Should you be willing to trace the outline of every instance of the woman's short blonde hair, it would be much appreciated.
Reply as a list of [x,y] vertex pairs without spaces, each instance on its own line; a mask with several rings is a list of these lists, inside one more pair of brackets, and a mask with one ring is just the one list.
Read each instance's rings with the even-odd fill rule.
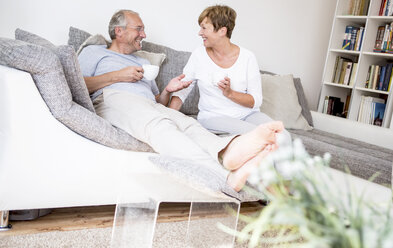
[[223,5],[214,5],[216,6],[211,6],[205,9],[200,15],[198,19],[199,26],[206,17],[212,24],[214,28],[214,31],[218,31],[220,28],[224,27],[228,28],[227,29],[226,37],[231,38],[232,32],[235,26],[236,14],[235,10],[227,6]]

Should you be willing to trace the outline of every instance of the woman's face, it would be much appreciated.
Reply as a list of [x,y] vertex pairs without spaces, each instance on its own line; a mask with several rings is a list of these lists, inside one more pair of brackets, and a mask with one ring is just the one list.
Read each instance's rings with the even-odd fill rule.
[[210,47],[212,47],[220,37],[221,36],[217,33],[219,32],[214,31],[214,27],[208,18],[205,18],[200,24],[200,30],[198,34],[202,37],[204,46],[207,48]]

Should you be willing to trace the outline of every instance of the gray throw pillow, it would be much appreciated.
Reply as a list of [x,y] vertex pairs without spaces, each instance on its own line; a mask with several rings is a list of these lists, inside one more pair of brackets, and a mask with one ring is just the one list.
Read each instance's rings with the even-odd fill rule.
[[78,51],[79,47],[82,45],[85,40],[91,36],[91,34],[85,31],[71,26],[69,29],[69,36],[67,44],[72,46],[74,48],[75,52]]
[[309,108],[307,100],[305,96],[301,81],[301,79],[299,78],[294,78],[294,83],[296,90],[298,98],[299,103],[302,109],[302,112],[301,112],[303,116],[306,120],[310,126],[313,126],[313,121],[310,109]]
[[18,40],[0,38],[0,64],[3,65],[25,71],[31,74],[34,81],[41,95],[53,116],[66,126],[75,132],[87,138],[99,143],[113,148],[138,151],[154,151],[147,145],[137,140],[122,130],[114,127],[107,121],[98,116],[94,113],[84,108],[72,101],[71,93],[68,87],[59,58],[47,48],[37,45]]
[[62,65],[66,80],[71,91],[73,101],[93,112],[95,112],[91,99],[90,99],[88,91],[80,69],[79,63],[75,52],[71,46],[56,46],[47,40],[39,36],[26,31],[19,29],[15,29],[15,39],[42,46],[49,49],[56,54],[59,58]]

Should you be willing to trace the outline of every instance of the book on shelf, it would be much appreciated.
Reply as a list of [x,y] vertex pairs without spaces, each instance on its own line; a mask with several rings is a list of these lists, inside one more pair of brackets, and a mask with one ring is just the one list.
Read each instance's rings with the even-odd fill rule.
[[347,58],[339,56],[337,56],[335,62],[332,75],[331,82],[333,83],[340,84],[349,85],[351,80],[351,78],[354,83],[354,78],[356,74],[356,70],[352,69],[356,63],[356,69],[357,67],[357,62]]
[[369,82],[370,84],[370,79],[373,68],[373,65],[370,65],[368,69],[368,72],[366,76],[366,79],[365,86],[363,87],[368,88]]
[[343,81],[344,86],[345,85],[349,85],[349,82],[352,69],[353,63],[354,62],[347,62],[346,68],[345,69],[345,73]]
[[393,14],[393,1],[391,0],[382,0],[380,6],[379,12],[379,16],[392,16]]
[[360,51],[362,44],[363,37],[364,31],[364,27],[362,26],[347,25],[345,29],[344,37],[342,45],[342,49],[346,50],[359,51]]
[[369,89],[375,89],[377,82],[380,76],[380,68],[382,68],[378,65],[375,65],[374,75],[373,76],[372,80],[369,84]]
[[377,32],[374,48],[374,52],[378,52],[382,51],[383,39],[384,34],[385,30],[385,26],[379,26]]
[[341,68],[339,81],[338,84],[344,84],[344,80],[345,76],[349,61],[344,61]]
[[380,70],[380,75],[378,79],[378,83],[377,81],[375,89],[378,90],[382,90],[382,88],[384,81],[386,71],[387,67],[388,66],[382,66]]
[[351,15],[367,15],[368,11],[369,5],[370,0],[349,0],[349,5],[348,14]]
[[343,64],[345,58],[343,58],[339,56],[337,56],[336,59],[337,65],[334,69],[334,73],[332,81],[334,83],[338,83],[339,81],[341,71]]
[[[384,113],[384,106],[382,105],[386,105],[384,99],[375,97],[361,95],[361,101],[358,114],[358,118],[357,121],[368,124],[378,125],[379,124],[379,120],[376,118],[380,118],[380,123],[382,126],[383,112],[381,115],[382,108]],[[379,112],[379,117],[378,115]],[[376,124],[373,123],[378,123]]]
[[329,96],[325,96],[323,109],[323,113],[336,116],[343,117],[344,109],[344,104],[339,97]]
[[364,87],[370,89],[384,91],[388,91],[389,89],[389,84],[391,84],[392,78],[393,66],[393,62],[388,62],[387,64],[382,66],[378,65],[370,65],[368,71]]
[[373,51],[376,52],[382,52],[393,53],[393,46],[392,42],[393,32],[393,21],[392,23],[381,26],[378,27],[375,43]]
[[355,82],[356,73],[357,71],[358,63],[354,62],[352,68],[350,76],[349,84],[347,85],[352,86],[353,86]]
[[390,92],[391,87],[392,83],[393,73],[392,73],[387,87],[387,91]]
[[359,29],[358,27],[354,27],[353,26],[352,31],[350,35],[350,45],[349,50],[355,50],[356,39],[358,36]]
[[373,105],[373,116],[372,121],[373,119],[373,125],[382,126],[383,122],[384,115],[386,106],[386,104],[378,102],[374,102]]
[[346,50],[350,50],[351,40],[351,38],[353,26],[349,25],[347,25],[345,29],[344,39],[343,40],[342,49]]
[[355,49],[353,50],[357,51],[360,51],[361,49],[363,38],[364,31],[364,27],[360,27],[359,31],[358,31],[356,40]]
[[393,63],[388,63],[386,66],[386,71],[385,76],[383,80],[382,86],[381,86],[380,90],[384,91],[388,91],[388,86],[391,80],[392,76],[391,74],[392,74]]
[[348,94],[346,98],[346,100],[344,106],[343,117],[347,117],[348,112],[349,108],[350,101],[351,97],[351,94]]

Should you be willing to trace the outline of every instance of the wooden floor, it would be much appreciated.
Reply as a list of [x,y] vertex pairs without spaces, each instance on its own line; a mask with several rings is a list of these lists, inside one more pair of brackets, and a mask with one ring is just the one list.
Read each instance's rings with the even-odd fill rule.
[[[111,227],[113,223],[115,209],[115,205],[108,205],[104,206],[80,207],[54,209],[51,213],[46,216],[41,217],[35,220],[27,221],[11,221],[12,230],[0,232],[0,237],[5,236],[14,235],[31,234],[43,232],[58,231],[65,231],[78,230],[92,228],[98,228]],[[161,203],[158,216],[158,222],[165,222],[186,221],[189,217],[190,203]],[[242,203],[240,211],[243,214],[255,214],[264,206],[257,202],[250,202],[248,203]],[[212,214],[210,211],[200,211],[192,217],[194,218],[219,217],[216,212]]]

